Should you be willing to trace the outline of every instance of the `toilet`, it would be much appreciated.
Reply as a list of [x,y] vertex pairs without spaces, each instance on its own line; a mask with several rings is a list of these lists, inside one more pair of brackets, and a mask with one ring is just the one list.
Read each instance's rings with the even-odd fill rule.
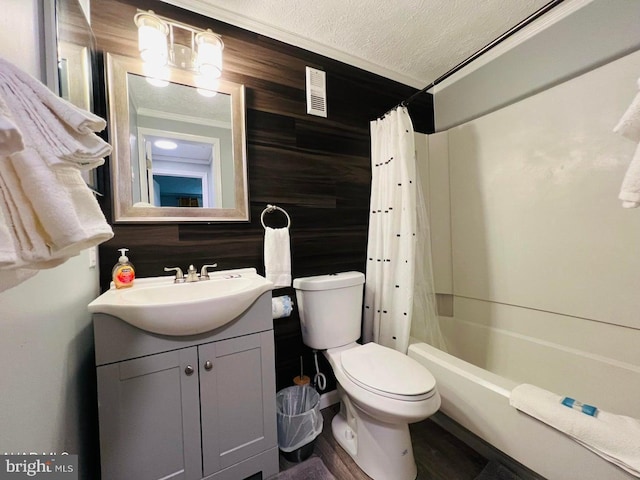
[[439,409],[440,399],[435,380],[429,371],[415,360],[393,349],[374,343],[356,344],[361,334],[361,326],[364,274],[355,271],[335,274],[298,278],[293,281],[299,310],[303,341],[310,348],[323,351],[332,368],[338,384],[337,388],[340,399],[340,411],[332,420],[332,433],[339,445],[348,452],[361,469],[374,480],[415,480],[417,473],[408,424],[424,420]]

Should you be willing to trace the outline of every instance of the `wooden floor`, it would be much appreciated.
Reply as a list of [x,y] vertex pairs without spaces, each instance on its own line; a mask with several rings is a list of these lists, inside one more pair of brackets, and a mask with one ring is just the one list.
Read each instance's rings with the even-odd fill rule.
[[[428,419],[410,426],[414,453],[418,469],[417,480],[474,480],[489,461],[432,421]],[[331,420],[338,410],[338,404],[322,410],[324,425],[323,431],[316,441],[313,455],[321,457],[328,470],[339,480],[371,480],[364,472],[363,473],[347,453],[340,447],[334,439],[331,432]],[[297,464],[289,462],[280,456],[280,470],[289,468]]]

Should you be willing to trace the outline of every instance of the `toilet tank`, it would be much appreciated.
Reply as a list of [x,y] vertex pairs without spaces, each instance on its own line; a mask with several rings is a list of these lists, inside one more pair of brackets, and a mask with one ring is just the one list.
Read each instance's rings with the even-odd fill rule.
[[352,343],[358,340],[361,334],[361,326],[364,274],[359,272],[345,272],[332,274],[294,279],[293,286],[296,290],[296,297],[299,311],[304,344],[313,349],[322,350],[336,347]]

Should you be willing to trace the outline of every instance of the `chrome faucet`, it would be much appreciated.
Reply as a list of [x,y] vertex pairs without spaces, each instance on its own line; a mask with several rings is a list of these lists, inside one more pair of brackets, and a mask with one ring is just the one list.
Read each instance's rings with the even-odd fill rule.
[[182,269],[179,267],[164,267],[164,271],[175,271],[176,273],[174,283],[186,283],[197,282],[203,280],[209,280],[210,276],[208,270],[209,268],[213,268],[217,267],[217,262],[216,264],[206,265],[202,266],[200,275],[198,274],[196,269],[193,264],[189,265],[186,277],[183,273]]
[[195,269],[194,265],[190,264],[187,271],[186,282],[190,283],[191,282],[196,282],[200,280],[199,276],[196,269]]
[[185,282],[185,278],[183,274],[182,269],[179,267],[164,267],[164,271],[166,272],[171,271],[175,271],[176,273],[174,281],[174,283],[183,283]]
[[210,278],[208,270],[209,268],[213,268],[217,267],[217,263],[209,265],[203,265],[201,269],[200,278],[201,282],[203,280],[209,280]]

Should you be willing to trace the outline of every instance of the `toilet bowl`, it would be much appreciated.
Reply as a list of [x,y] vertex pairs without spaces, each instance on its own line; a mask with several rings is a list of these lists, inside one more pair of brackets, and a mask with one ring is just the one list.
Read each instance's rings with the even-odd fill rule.
[[424,420],[437,411],[440,405],[440,396],[437,391],[435,379],[425,367],[402,353],[376,343],[356,344],[361,332],[360,324],[364,275],[358,272],[344,273],[295,279],[293,284],[298,302],[304,343],[311,348],[322,351],[331,366],[337,381],[337,388],[340,399],[340,411],[332,420],[332,433],[337,442],[354,460],[365,473],[375,480],[414,480],[417,474],[408,424]]

